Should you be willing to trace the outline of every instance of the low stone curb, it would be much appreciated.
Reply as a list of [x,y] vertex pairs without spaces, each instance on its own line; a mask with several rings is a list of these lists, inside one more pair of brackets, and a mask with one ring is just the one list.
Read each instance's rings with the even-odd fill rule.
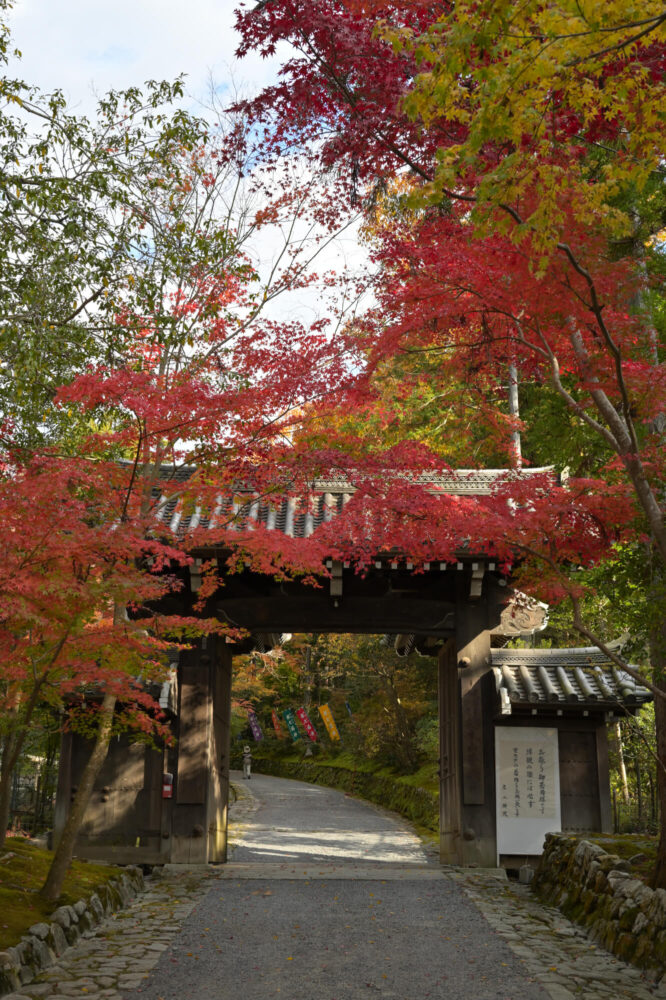
[[666,891],[662,889],[652,890],[632,874],[630,863],[592,843],[562,834],[548,834],[543,855],[532,885],[541,899],[557,907],[568,917],[585,928],[590,939],[615,955],[643,970],[654,981],[659,981],[666,986]]
[[128,905],[136,895],[144,889],[144,879],[141,869],[129,865],[120,875],[99,886],[87,900],[82,899],[69,906],[62,906],[55,910],[49,923],[43,922],[33,925],[18,944],[0,953],[0,997],[10,993],[31,982],[42,972],[55,964],[58,958],[83,937],[92,937],[94,928],[112,913]]
[[470,869],[452,869],[449,875],[461,884],[466,894],[485,917],[491,926],[504,940],[524,967],[526,973],[537,982],[551,1000],[661,1000],[666,997],[666,987],[656,984],[641,970],[623,961],[592,942],[584,927],[575,925],[556,908],[541,903],[528,885],[491,879]]
[[230,780],[230,791],[233,796],[233,800],[230,805],[229,814],[230,824],[236,827],[246,822],[257,810],[260,805],[248,786],[234,780]]

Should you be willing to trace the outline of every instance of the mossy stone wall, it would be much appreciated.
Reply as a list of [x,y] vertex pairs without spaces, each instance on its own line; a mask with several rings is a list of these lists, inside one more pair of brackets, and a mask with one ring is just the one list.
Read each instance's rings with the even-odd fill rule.
[[0,953],[0,996],[17,990],[33,981],[39,973],[56,963],[58,957],[82,937],[91,937],[95,926],[112,913],[130,903],[137,893],[144,889],[143,871],[130,865],[118,877],[98,886],[89,899],[76,901],[72,906],[60,906],[51,916],[48,922],[34,924],[18,944]]
[[652,890],[632,874],[630,863],[592,843],[562,834],[548,834],[544,850],[532,886],[543,901],[556,906],[572,920],[586,927],[592,940],[620,958],[646,971],[654,980],[666,975],[666,890]]

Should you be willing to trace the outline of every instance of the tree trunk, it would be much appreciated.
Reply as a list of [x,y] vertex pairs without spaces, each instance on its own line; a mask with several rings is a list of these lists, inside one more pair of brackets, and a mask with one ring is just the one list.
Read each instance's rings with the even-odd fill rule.
[[[519,419],[520,415],[519,406],[519,397],[518,374],[515,363],[511,363],[509,367],[509,381],[508,388],[509,412],[512,417]],[[518,430],[511,431],[511,463],[513,468],[519,469],[522,467],[521,436]]]
[[[666,889],[666,699],[657,696],[654,703],[655,713],[657,787],[660,821],[660,831],[653,887]],[[666,620],[662,617],[661,621],[652,631],[650,637],[650,657],[654,682],[661,690],[666,690]]]
[[66,635],[57,645],[51,658],[49,666],[35,682],[24,707],[17,696],[8,716],[12,719],[12,728],[5,738],[2,750],[2,766],[0,770],[0,848],[4,847],[11,804],[12,778],[16,767],[40,697],[41,691],[47,679],[50,669],[58,658],[66,640]]
[[3,745],[2,760],[2,767],[0,773],[0,849],[4,846],[7,834],[7,830],[11,806],[12,788],[12,779],[22,751],[43,682],[39,681],[35,686],[27,703],[22,718],[16,713],[14,724],[14,731],[9,733],[5,738]]
[[643,831],[643,800],[642,773],[640,763],[637,759],[634,766],[636,782],[637,802],[638,811],[637,824],[639,831]]
[[0,849],[4,846],[7,834],[11,803],[12,777],[15,764],[12,760],[14,756],[11,746],[12,736],[7,736],[3,742],[2,753],[2,768],[0,776]]
[[99,727],[91,755],[82,773],[76,795],[72,804],[50,868],[45,882],[40,891],[40,895],[50,901],[56,901],[62,892],[62,886],[72,859],[76,839],[84,818],[96,779],[106,758],[111,737],[113,717],[116,703],[116,696],[106,693],[100,711]]
[[409,722],[407,715],[403,707],[392,677],[388,671],[383,674],[386,689],[391,699],[397,732],[397,743],[400,748],[403,765],[408,769],[414,770],[417,760],[411,737]]
[[[311,701],[311,690],[312,678],[311,674],[312,652],[312,647],[309,643],[305,648],[304,699],[304,707],[307,714],[310,715]],[[309,738],[305,748],[304,756],[309,757],[314,754]]]
[[618,766],[621,778],[623,798],[626,805],[629,805],[630,800],[630,796],[626,766],[624,755],[623,741],[622,736],[622,729],[619,721],[614,724],[618,758]]

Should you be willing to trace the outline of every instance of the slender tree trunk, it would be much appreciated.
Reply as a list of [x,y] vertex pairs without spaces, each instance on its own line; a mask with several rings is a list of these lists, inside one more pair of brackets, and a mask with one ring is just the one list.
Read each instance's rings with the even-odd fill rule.
[[36,708],[39,703],[41,691],[52,669],[56,663],[68,639],[69,628],[53,648],[48,664],[40,675],[36,679],[23,708],[21,707],[20,694],[15,697],[10,713],[13,718],[13,727],[6,737],[3,745],[2,762],[0,773],[0,848],[5,844],[11,801],[12,776],[17,764]]
[[4,846],[6,838],[11,805],[12,785],[13,774],[18,763],[39,697],[46,677],[42,677],[35,684],[26,703],[23,711],[19,713],[18,706],[11,711],[14,716],[13,731],[7,734],[4,741],[2,751],[2,765],[0,773],[0,849]]
[[[519,405],[519,397],[518,374],[516,365],[513,362],[509,367],[509,379],[508,388],[509,410],[510,415],[518,419],[520,416]],[[522,468],[521,436],[518,430],[511,431],[511,448],[512,454],[511,459],[512,467],[518,469]]]
[[53,771],[57,750],[51,735],[48,742],[46,756],[42,773],[41,792],[35,815],[35,833],[42,831],[47,828],[47,805],[52,798],[53,794]]
[[12,779],[15,763],[11,763],[14,756],[11,745],[13,738],[9,735],[3,740],[2,755],[2,769],[0,777],[0,848],[4,846],[7,834],[11,803]]
[[[311,702],[311,690],[312,678],[311,674],[312,654],[312,647],[308,644],[305,650],[305,664],[304,687],[304,706],[306,713],[310,714]],[[309,738],[305,748],[305,756],[310,757],[313,753]]]
[[[660,820],[660,831],[653,887],[666,889],[666,698],[655,697],[655,714],[657,789]],[[650,642],[650,657],[654,682],[661,690],[666,690],[666,620],[662,615],[661,622],[651,631]]]
[[411,737],[409,722],[407,715],[401,703],[397,689],[390,674],[387,672],[383,674],[385,685],[391,699],[397,730],[397,742],[400,747],[404,766],[411,769],[416,766],[417,760]]
[[615,734],[618,758],[618,766],[621,778],[623,798],[626,805],[629,805],[630,800],[630,796],[623,744],[622,733],[622,729],[619,720],[615,725]]
[[63,883],[72,859],[76,839],[82,824],[95,782],[106,758],[111,737],[113,717],[116,703],[116,696],[106,692],[100,711],[99,727],[91,755],[82,773],[76,795],[72,804],[50,868],[45,882],[40,891],[40,895],[50,901],[56,901],[62,892]]
[[637,825],[640,831],[643,829],[643,798],[642,775],[640,763],[637,759],[634,766],[636,781],[637,803],[638,810]]

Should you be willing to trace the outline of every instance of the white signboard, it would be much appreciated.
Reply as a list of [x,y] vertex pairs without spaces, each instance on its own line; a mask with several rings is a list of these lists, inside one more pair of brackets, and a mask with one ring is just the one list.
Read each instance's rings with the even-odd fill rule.
[[495,733],[497,812],[497,854],[526,855],[542,854],[545,833],[559,831],[561,826],[558,745],[558,734],[555,728],[519,727],[497,727]]

